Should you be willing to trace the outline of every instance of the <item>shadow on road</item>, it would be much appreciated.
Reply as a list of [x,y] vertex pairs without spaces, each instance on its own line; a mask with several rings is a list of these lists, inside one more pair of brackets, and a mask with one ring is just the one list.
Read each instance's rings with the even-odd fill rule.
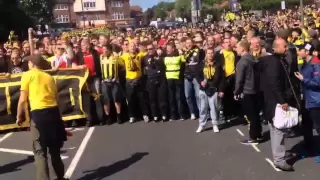
[[149,154],[150,153],[145,152],[141,153],[136,153],[132,155],[132,156],[128,158],[117,162],[108,166],[106,166],[98,167],[100,168],[93,170],[83,172],[87,174],[76,180],[91,180],[95,179],[96,180],[100,180],[107,177],[119,172],[127,168],[135,163],[139,161],[145,156]]
[[0,164],[0,175],[2,174],[9,173],[21,170],[21,168],[19,168],[27,164],[34,162],[34,157],[32,156],[28,156],[27,158],[22,160],[7,164],[6,164],[2,166]]

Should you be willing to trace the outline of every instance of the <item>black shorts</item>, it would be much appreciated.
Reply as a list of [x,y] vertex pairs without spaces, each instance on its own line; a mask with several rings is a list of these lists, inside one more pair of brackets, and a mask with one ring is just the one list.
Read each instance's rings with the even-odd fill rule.
[[121,89],[120,84],[108,82],[103,82],[101,86],[102,96],[103,104],[107,105],[108,104],[112,101],[116,102],[117,103],[121,103],[122,101],[122,93]]

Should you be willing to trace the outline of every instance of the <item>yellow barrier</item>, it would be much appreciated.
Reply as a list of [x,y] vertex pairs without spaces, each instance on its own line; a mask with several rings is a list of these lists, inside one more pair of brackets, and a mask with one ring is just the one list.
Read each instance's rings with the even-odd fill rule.
[[[59,107],[62,117],[64,121],[86,118],[85,114],[82,107],[82,100],[81,91],[87,79],[88,75],[88,70],[63,69],[56,71],[46,71],[53,76],[56,82],[59,98]],[[20,94],[20,82],[22,74],[20,75],[13,75],[9,78],[0,76],[0,130],[4,130],[18,128],[16,124],[17,106]],[[22,127],[28,127],[29,125],[30,119],[28,111],[28,107],[25,107],[27,112],[26,117],[27,122],[23,123]]]

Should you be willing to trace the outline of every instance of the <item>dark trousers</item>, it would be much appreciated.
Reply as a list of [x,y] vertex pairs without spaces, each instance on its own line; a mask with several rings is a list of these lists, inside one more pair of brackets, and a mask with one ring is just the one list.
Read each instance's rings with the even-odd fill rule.
[[234,91],[235,82],[234,75],[229,76],[231,77],[227,77],[226,86],[224,94],[224,97],[222,101],[223,107],[223,111],[225,118],[229,118],[234,115],[238,115],[239,108],[237,103],[234,99],[233,91]]
[[129,117],[136,117],[137,115],[136,111],[137,109],[137,105],[139,106],[143,114],[144,115],[148,115],[149,113],[148,107],[145,100],[145,91],[143,87],[139,82],[135,82],[128,80],[127,80],[125,89],[126,91],[126,95],[128,107],[128,113]]
[[167,80],[168,84],[169,99],[170,107],[170,115],[172,120],[176,120],[183,117],[183,109],[182,100],[181,100],[183,84],[182,84],[181,80],[177,79],[169,79]]
[[48,150],[51,158],[51,163],[58,180],[59,179],[62,179],[64,175],[64,165],[61,158],[60,153],[60,149],[63,145],[63,141],[66,140],[66,135],[63,124],[58,108],[49,108],[47,109],[32,111],[31,114],[32,120],[30,130],[32,138],[32,147],[34,155],[37,172],[37,180],[50,180],[48,162],[48,158],[47,154]]
[[242,100],[241,101],[242,108],[244,113],[247,117],[249,121],[249,135],[251,139],[255,139],[263,137],[262,136],[262,127],[259,114],[260,110],[259,106],[257,106],[259,97],[258,96],[257,94],[245,94]]
[[[166,116],[167,114],[167,88],[166,81],[164,80],[148,80],[147,83],[147,89],[149,97],[149,102],[151,110],[152,116],[155,117],[159,117],[159,115]],[[160,113],[159,111],[160,108]]]
[[319,137],[320,133],[320,108],[309,108],[311,109],[306,109],[304,110],[302,116],[303,114],[302,125],[303,129],[304,141],[306,145],[307,149],[313,151],[315,147],[316,144],[320,145],[320,142],[314,142],[313,133],[313,128],[315,129]]
[[83,109],[87,116],[87,121],[91,123],[92,123],[96,115],[96,117],[100,123],[101,122],[104,120],[104,112],[102,104],[102,99],[93,97],[90,93],[91,93],[100,94],[101,92],[101,82],[99,78],[95,77],[89,77],[87,81],[87,84],[90,92],[83,92],[82,95],[83,99],[82,106],[83,104]]
[[97,119],[98,117],[98,121],[101,122],[104,120],[104,113],[102,103],[101,97],[96,99],[88,93],[82,93],[82,99],[83,109],[87,116],[87,121],[91,123],[93,123],[96,116]]

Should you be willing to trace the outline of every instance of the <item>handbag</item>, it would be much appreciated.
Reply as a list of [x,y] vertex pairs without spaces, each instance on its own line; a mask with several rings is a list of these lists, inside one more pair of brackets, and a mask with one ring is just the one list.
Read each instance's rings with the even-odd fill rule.
[[280,129],[289,129],[299,124],[299,112],[297,108],[292,107],[288,107],[287,111],[284,111],[281,106],[280,104],[277,104],[275,111],[275,116],[273,120],[273,124],[275,128]]

